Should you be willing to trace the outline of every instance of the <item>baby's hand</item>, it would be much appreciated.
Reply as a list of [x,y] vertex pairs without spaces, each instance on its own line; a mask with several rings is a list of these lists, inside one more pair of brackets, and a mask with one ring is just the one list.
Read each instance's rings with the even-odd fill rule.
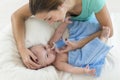
[[76,41],[71,41],[67,40],[66,43],[67,46],[62,50],[60,50],[60,52],[65,53],[69,51],[74,50],[79,48],[78,42]]
[[64,23],[65,23],[69,24],[73,22],[69,19],[72,17],[69,16],[65,18]]
[[84,68],[85,74],[89,74],[90,75],[95,76],[95,74],[96,70],[94,69],[89,69],[89,66],[88,65]]
[[53,41],[53,45],[51,49],[54,50],[56,51],[54,52],[60,53],[60,50],[57,48],[56,47],[55,43]]

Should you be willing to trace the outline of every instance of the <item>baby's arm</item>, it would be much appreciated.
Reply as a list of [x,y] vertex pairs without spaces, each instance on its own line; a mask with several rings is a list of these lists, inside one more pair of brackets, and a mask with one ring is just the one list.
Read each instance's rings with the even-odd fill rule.
[[61,23],[56,30],[49,42],[50,44],[50,45],[54,43],[52,42],[55,42],[59,40],[62,36],[65,31],[67,26],[68,26],[69,23],[71,23],[70,19],[69,21],[70,17],[67,17],[65,21],[66,22]]
[[89,66],[84,67],[86,68],[75,67],[65,62],[58,62],[60,63],[56,63],[55,66],[57,69],[62,71],[69,72],[75,74],[84,74],[95,75],[95,69],[89,69]]
[[50,42],[50,45],[54,42],[58,41],[62,36],[64,32],[65,31],[68,24],[67,23],[63,23],[59,25],[55,32],[50,40],[49,44]]

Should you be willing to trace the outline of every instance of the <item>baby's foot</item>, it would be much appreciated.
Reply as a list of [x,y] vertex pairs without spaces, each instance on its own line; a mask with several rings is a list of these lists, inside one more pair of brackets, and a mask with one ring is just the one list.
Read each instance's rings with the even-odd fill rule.
[[103,27],[103,28],[100,38],[103,42],[106,42],[109,37],[110,33],[110,29],[107,27]]

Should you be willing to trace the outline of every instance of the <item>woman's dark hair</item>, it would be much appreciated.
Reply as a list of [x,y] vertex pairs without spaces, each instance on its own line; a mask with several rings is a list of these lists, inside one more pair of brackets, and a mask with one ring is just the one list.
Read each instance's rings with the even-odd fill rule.
[[32,14],[34,15],[39,12],[48,11],[55,10],[59,7],[58,6],[62,4],[64,0],[29,0],[29,6]]

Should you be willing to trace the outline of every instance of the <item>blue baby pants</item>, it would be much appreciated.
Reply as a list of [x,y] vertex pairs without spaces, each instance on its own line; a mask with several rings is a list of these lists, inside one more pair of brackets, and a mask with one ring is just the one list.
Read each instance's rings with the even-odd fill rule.
[[[111,48],[112,47],[110,47],[104,43],[98,38],[96,38],[94,39],[88,43],[83,47],[82,48],[71,51],[68,52],[68,63],[72,65],[77,67],[81,67],[83,68],[87,66],[88,64],[91,70],[92,69],[94,69],[92,68],[96,69],[96,75],[97,77],[101,75],[100,74],[102,69],[102,65],[103,66],[105,62],[105,58],[107,54]],[[100,25],[98,24],[99,23],[93,20],[95,19],[83,22],[78,21],[74,21],[70,24],[68,26],[69,34],[69,38],[67,38],[71,41],[79,41],[87,37],[96,32],[100,30]],[[56,44],[59,48],[65,45],[64,41],[61,40],[56,43]]]

